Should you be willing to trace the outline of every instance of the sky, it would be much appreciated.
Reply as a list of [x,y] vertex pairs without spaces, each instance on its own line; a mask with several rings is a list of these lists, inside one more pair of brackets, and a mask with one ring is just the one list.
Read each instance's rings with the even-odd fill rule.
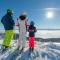
[[[2,17],[6,14],[6,10],[9,8],[13,10],[14,13],[13,16],[14,21],[16,22],[17,17],[21,14],[22,11],[26,11],[28,16],[28,20],[30,24],[30,21],[34,21],[35,23],[35,27],[36,25],[37,29],[60,29],[60,0],[0,0],[0,21],[1,21]],[[0,23],[0,29],[4,29],[2,24],[1,23],[1,22]],[[48,12],[49,12],[49,13],[48,14]],[[51,15],[53,16],[50,16]]]

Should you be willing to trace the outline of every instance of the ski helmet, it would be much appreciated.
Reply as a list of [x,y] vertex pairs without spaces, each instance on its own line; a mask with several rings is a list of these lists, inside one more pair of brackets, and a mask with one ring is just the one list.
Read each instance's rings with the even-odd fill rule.
[[19,17],[21,20],[25,20],[27,16],[27,13],[26,12],[22,12],[20,16]]
[[10,9],[7,9],[7,13],[12,13],[14,12]]
[[34,22],[32,21],[31,20],[30,25],[34,25]]
[[27,16],[27,13],[26,12],[22,12],[21,15],[26,16]]

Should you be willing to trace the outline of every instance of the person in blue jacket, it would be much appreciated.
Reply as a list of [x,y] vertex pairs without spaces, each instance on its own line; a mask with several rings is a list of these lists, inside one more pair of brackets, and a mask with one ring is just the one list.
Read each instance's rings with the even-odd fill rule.
[[11,42],[14,35],[14,29],[13,31],[15,23],[12,16],[13,14],[11,9],[7,9],[7,13],[2,17],[1,22],[3,25],[5,30],[5,34],[4,39],[2,45],[3,48],[9,48],[11,46]]

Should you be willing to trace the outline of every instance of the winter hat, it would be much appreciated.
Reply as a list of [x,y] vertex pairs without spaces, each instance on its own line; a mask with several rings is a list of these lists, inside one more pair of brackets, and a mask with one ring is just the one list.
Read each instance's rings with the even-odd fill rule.
[[34,22],[32,21],[31,20],[30,25],[34,25]]

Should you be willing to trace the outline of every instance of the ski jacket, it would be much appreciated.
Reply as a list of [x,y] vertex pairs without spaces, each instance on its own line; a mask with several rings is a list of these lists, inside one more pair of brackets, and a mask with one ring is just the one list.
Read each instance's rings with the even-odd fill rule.
[[31,25],[30,25],[28,29],[29,35],[29,37],[34,37],[35,36],[36,28],[37,27],[35,27]]
[[22,20],[18,18],[17,21],[16,26],[18,26],[21,31],[21,28],[25,29],[24,28],[26,29],[26,32],[29,26],[27,22],[28,22],[28,19],[26,19]]
[[2,17],[1,21],[4,26],[5,30],[13,30],[15,24],[13,19],[11,15],[10,17],[7,13],[4,17],[3,15],[3,19]]

